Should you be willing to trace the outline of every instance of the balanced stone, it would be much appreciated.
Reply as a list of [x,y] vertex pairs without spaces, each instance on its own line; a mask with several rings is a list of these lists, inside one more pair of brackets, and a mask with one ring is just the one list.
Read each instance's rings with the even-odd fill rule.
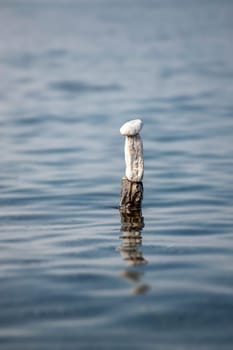
[[120,129],[120,133],[125,136],[133,136],[138,134],[142,128],[143,127],[143,123],[140,119],[136,119],[125,123]]

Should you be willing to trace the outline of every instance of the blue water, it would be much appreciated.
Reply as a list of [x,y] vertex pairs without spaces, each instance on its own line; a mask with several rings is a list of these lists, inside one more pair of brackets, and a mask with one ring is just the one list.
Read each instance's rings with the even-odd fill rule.
[[[79,1],[1,0],[0,5],[0,308],[0,349],[5,350],[56,350],[60,349],[99,350],[184,350],[230,350],[233,346],[233,77],[233,2],[209,0]],[[144,122],[142,133],[145,162],[143,213],[138,218],[122,217],[116,208],[119,203],[120,182],[124,172],[124,140],[118,131],[123,122],[140,117]]]

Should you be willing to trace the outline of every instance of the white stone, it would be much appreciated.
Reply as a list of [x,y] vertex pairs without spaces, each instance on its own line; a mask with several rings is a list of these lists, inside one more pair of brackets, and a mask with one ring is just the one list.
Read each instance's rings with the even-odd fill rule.
[[140,119],[137,119],[126,122],[120,129],[120,133],[125,136],[133,136],[138,134],[142,128],[143,127],[143,123]]
[[143,151],[143,144],[141,138],[139,134],[134,135],[136,136],[126,136],[125,143],[125,155],[126,171],[125,173],[128,180],[134,182],[138,182],[142,181],[143,177],[144,170]]

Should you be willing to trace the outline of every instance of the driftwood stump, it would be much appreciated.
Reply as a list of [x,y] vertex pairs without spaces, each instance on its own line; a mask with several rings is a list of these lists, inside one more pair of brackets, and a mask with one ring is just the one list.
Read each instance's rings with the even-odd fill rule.
[[138,210],[141,208],[141,204],[143,197],[143,184],[140,180],[140,182],[134,182],[130,181],[125,177],[123,177],[122,180],[121,184],[120,203],[120,210],[122,211],[126,210],[130,211],[131,210]]
[[143,149],[143,145],[142,140],[139,133],[142,128],[143,124],[140,119],[136,119],[125,123],[120,129],[120,133],[125,137],[125,165],[126,163],[125,175],[122,179],[121,185],[120,202],[120,210],[123,211],[137,210],[141,208],[141,204],[143,197],[143,186],[142,181],[144,170]]

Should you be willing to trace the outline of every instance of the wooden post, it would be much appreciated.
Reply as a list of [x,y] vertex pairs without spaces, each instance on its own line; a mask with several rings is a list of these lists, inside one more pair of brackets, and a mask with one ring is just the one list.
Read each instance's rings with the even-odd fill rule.
[[120,133],[126,137],[125,142],[125,162],[126,166],[125,175],[122,179],[121,186],[120,201],[120,205],[119,207],[121,211],[127,211],[138,210],[141,208],[141,204],[143,197],[143,187],[142,180],[144,171],[143,148],[143,144],[139,133],[142,128],[143,124],[141,120],[137,119],[128,122],[123,125],[120,129]]
[[129,211],[138,210],[141,208],[141,204],[143,197],[143,183],[141,182],[133,182],[128,180],[127,177],[123,177],[122,180],[121,184],[120,203],[120,210],[123,211]]

